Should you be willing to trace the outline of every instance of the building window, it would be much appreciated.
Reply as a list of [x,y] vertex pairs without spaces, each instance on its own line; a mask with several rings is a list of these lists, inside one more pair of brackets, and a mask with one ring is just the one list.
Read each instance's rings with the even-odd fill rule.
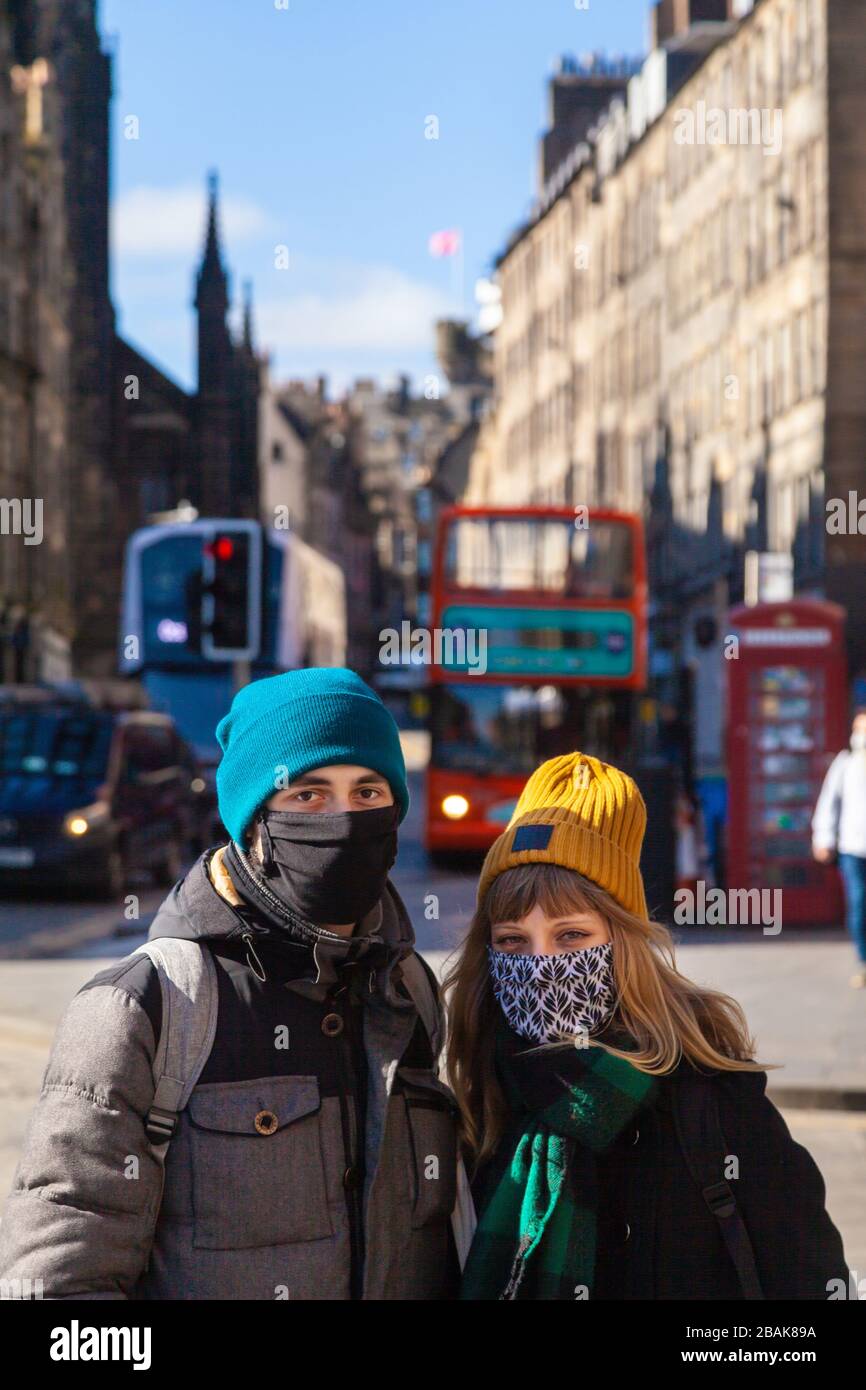
[[771,421],[774,413],[773,382],[774,359],[773,354],[773,345],[771,333],[766,333],[764,343],[763,409],[763,420]]
[[781,325],[776,329],[775,340],[775,352],[774,357],[776,378],[775,387],[775,400],[777,413],[784,413],[788,405],[787,394],[787,371],[785,333],[785,326]]
[[816,299],[812,311],[812,391],[816,394],[822,392],[825,386],[826,368],[824,337],[824,321],[825,309],[823,301]]
[[776,210],[778,218],[778,233],[779,263],[784,266],[791,253],[792,234],[793,230],[792,225],[796,210],[791,205],[793,201],[791,190],[791,183],[786,170],[777,187],[776,202]]
[[820,140],[816,140],[813,145],[812,160],[812,194],[814,201],[814,236],[819,240],[823,240],[826,235],[826,216],[825,177],[823,144]]
[[777,265],[777,237],[776,222],[781,213],[777,200],[777,191],[775,183],[766,183],[764,190],[764,223],[766,238],[766,248],[764,274],[770,274]]
[[794,23],[795,27],[794,44],[794,59],[796,71],[796,83],[802,83],[808,79],[809,59],[809,18],[807,5],[803,3],[797,3],[794,7]]
[[778,479],[771,486],[771,531],[769,539],[771,549],[781,552],[793,553],[797,514],[797,479]]
[[791,16],[789,7],[784,7],[779,14],[778,43],[779,105],[783,104],[787,99],[793,85],[791,29]]
[[805,373],[802,369],[805,364],[805,334],[803,334],[803,317],[801,313],[795,318],[791,333],[792,371],[794,371],[794,404],[802,401],[806,394]]

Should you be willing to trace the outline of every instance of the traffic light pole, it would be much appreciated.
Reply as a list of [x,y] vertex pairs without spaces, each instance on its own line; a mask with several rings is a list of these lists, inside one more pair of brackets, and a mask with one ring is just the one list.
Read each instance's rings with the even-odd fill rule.
[[242,688],[250,682],[251,668],[251,662],[247,659],[237,659],[232,662],[233,692],[236,693]]

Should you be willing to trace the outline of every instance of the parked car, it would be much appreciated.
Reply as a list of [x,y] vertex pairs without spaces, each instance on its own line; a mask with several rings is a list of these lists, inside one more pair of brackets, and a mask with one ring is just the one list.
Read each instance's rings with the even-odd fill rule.
[[182,873],[188,852],[206,842],[212,813],[209,789],[194,757],[168,716],[151,712],[100,708],[84,700],[54,698],[0,700],[0,889],[14,885],[87,886],[102,896],[121,898],[131,871],[148,870],[159,885],[171,886]]
[[191,851],[196,854],[228,837],[228,832],[223,833],[223,828],[218,814],[215,775],[215,770],[198,758],[192,747],[177,733],[183,751],[182,764],[187,770],[192,804],[188,840]]

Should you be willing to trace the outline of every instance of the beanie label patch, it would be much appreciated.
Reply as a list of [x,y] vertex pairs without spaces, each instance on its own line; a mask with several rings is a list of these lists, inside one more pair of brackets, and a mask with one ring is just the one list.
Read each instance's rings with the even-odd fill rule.
[[511,848],[512,854],[527,850],[547,850],[554,828],[554,824],[533,824],[518,827],[515,832]]

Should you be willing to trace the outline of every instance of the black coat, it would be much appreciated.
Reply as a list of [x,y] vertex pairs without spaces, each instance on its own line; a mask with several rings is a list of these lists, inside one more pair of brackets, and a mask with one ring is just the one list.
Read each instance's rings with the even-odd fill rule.
[[[675,1087],[684,1085],[684,1064],[660,1081],[655,1103],[643,1110],[599,1159],[598,1252],[592,1300],[741,1300],[743,1295],[718,1225],[689,1170],[677,1136],[673,1107]],[[739,1178],[730,1180],[752,1244],[761,1285],[767,1299],[827,1300],[829,1280],[849,1278],[841,1238],[825,1209],[825,1184],[809,1152],[793,1140],[779,1111],[765,1095],[767,1077],[765,1072],[718,1072],[705,1083],[715,1087],[726,1154],[739,1158]],[[472,1188],[479,1211],[511,1156],[523,1125],[515,1122],[488,1165],[473,1178]]]

